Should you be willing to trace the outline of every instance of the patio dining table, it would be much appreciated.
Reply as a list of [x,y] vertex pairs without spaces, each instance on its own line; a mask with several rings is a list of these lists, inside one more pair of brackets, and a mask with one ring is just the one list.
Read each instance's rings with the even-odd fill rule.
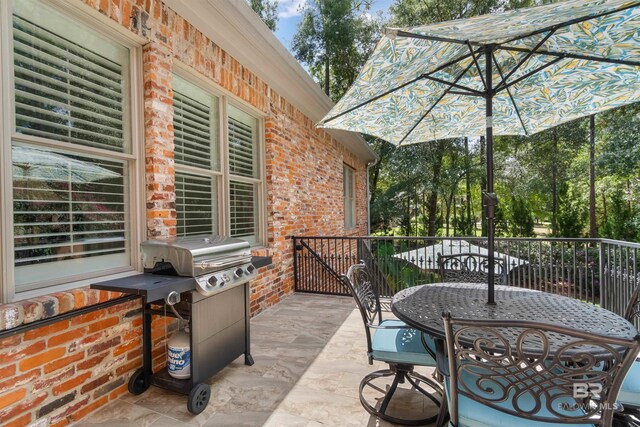
[[[508,286],[495,286],[495,304],[487,304],[486,295],[486,283],[435,283],[408,288],[398,292],[392,299],[391,310],[396,316],[410,326],[427,333],[437,339],[445,340],[445,329],[441,314],[445,311],[450,312],[452,317],[459,318],[485,320],[512,320],[531,321],[545,324],[568,327],[576,330],[623,339],[632,339],[639,333],[634,326],[621,316],[595,305],[586,303],[577,299],[528,289]],[[569,343],[568,337],[551,333],[550,350],[558,349]],[[512,342],[516,341],[518,330],[506,328],[502,334]]]

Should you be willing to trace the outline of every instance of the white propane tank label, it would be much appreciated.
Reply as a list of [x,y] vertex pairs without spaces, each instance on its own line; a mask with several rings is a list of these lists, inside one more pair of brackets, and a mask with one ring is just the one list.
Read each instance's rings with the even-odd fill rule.
[[167,359],[168,373],[173,377],[179,379],[188,379],[190,376],[191,366],[190,343],[189,334],[181,331],[172,336],[168,343]]

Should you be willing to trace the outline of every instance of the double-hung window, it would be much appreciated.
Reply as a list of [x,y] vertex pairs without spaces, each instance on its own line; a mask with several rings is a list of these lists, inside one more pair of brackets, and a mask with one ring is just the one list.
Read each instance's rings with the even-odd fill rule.
[[135,165],[131,125],[131,64],[134,53],[131,48],[68,16],[42,2],[34,0],[17,0],[12,3],[12,13],[9,33],[13,58],[2,58],[9,64],[11,88],[3,93],[13,93],[9,101],[11,122],[10,138],[2,141],[4,154],[10,159],[11,171],[4,171],[5,182],[11,182],[11,236],[2,236],[4,248],[10,248],[10,272],[3,277],[15,285],[14,292],[27,291],[133,269],[131,201],[132,175]]
[[344,201],[344,225],[347,229],[356,227],[356,202],[355,195],[356,191],[355,184],[355,170],[344,163],[343,168],[343,179]]
[[219,229],[219,182],[221,176],[219,134],[220,123],[219,112],[220,99],[177,75],[174,75],[174,129],[176,184],[177,234],[181,236],[199,234],[217,234]]
[[177,234],[182,236],[207,233],[216,234],[220,233],[244,239],[253,244],[262,243],[261,233],[262,176],[261,162],[260,120],[254,115],[228,101],[227,96],[215,94],[207,89],[207,82],[195,84],[192,79],[174,75],[174,110]]

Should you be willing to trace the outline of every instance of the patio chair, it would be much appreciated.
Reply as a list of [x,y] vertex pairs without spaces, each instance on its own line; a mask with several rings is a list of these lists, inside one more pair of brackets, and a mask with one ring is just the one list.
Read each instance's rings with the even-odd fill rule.
[[[434,340],[424,334],[408,326],[402,321],[389,319],[383,320],[378,288],[372,280],[372,273],[362,260],[361,263],[353,265],[349,268],[347,274],[341,276],[354,298],[359,309],[365,327],[369,365],[375,360],[389,364],[389,369],[379,370],[366,375],[362,380],[359,387],[360,402],[367,412],[383,420],[402,425],[422,425],[432,423],[437,417],[437,413],[430,417],[422,417],[418,419],[406,418],[390,414],[389,405],[400,384],[408,383],[413,387],[410,392],[422,394],[438,408],[443,400],[443,390],[440,384],[414,371],[415,366],[436,367]],[[379,406],[368,402],[363,393],[366,387],[370,387],[367,391],[373,390],[382,393],[378,400]],[[392,377],[391,385],[381,388],[373,382],[386,377]],[[423,385],[427,385],[433,392],[426,391]]]
[[[623,406],[623,410],[619,417],[624,419],[627,425],[632,426],[640,426],[640,357],[637,357],[626,377],[622,385],[618,400]],[[633,323],[636,319],[640,317],[640,285],[638,285],[632,294],[629,302],[625,311],[625,319]]]
[[[438,255],[437,262],[439,273],[443,282],[482,283],[487,283],[489,274],[488,265],[488,255],[477,253],[460,253],[449,255]],[[497,270],[494,281],[496,285],[507,285],[507,262],[505,257],[495,257],[495,266]]]
[[[452,427],[490,426],[529,427],[533,425],[550,426],[569,424],[576,426],[611,426],[616,400],[622,383],[640,348],[640,337],[630,340],[617,339],[537,322],[465,319],[454,319],[447,313],[443,314],[446,336],[446,356],[443,350],[438,352],[439,369],[443,371]],[[442,426],[446,412],[442,410],[437,425]],[[600,363],[606,359],[608,363]]]
[[640,317],[640,285],[638,285],[634,291],[631,296],[628,304],[626,308],[624,318],[631,322]]

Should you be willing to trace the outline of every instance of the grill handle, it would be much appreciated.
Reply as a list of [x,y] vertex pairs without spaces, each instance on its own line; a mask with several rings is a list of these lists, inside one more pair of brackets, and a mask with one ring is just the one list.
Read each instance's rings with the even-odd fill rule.
[[243,255],[230,258],[226,258],[223,260],[204,260],[196,262],[195,266],[200,269],[217,269],[242,263],[250,261],[250,257]]

